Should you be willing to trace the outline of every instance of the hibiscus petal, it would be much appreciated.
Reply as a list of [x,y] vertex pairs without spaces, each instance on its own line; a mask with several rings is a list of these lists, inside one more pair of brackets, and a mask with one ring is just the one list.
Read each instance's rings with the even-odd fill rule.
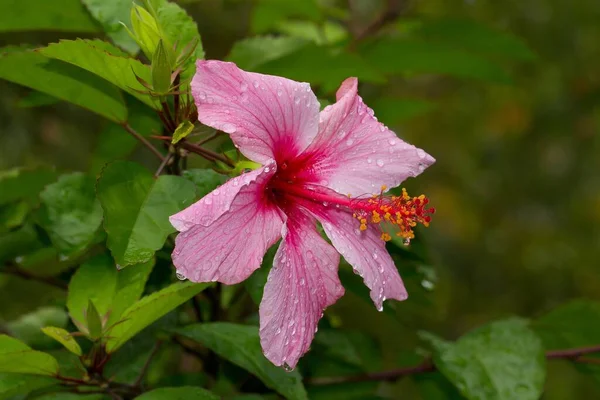
[[270,159],[279,160],[286,157],[293,157],[306,148],[317,134],[318,122],[319,104],[309,85],[280,77],[247,72],[240,69],[234,64],[227,62],[198,60],[197,71],[191,84],[193,96],[196,102],[200,122],[204,124],[229,133],[233,141],[243,154],[250,159],[263,164]]
[[265,196],[265,186],[276,170],[274,164],[269,164],[259,169],[252,177],[249,173],[243,176],[249,180],[242,181],[242,186],[230,204],[229,209],[207,226],[198,224],[180,233],[176,239],[176,246],[171,256],[178,273],[190,280],[196,282],[218,281],[227,284],[240,283],[260,267],[265,251],[279,239],[283,225],[281,211]]
[[417,176],[426,168],[435,162],[435,159],[422,150],[399,139],[396,134],[379,122],[357,93],[357,78],[347,78],[337,92],[337,102],[323,110],[320,116],[319,133],[305,153],[313,153],[313,165],[317,180],[342,194],[351,194],[356,196],[368,193],[372,194],[379,193],[382,185],[394,188],[407,178]]
[[381,232],[377,226],[369,225],[366,231],[359,231],[357,221],[348,212],[333,208],[316,208],[311,211],[315,214],[322,224],[326,234],[336,249],[353,268],[355,272],[363,278],[365,284],[370,290],[370,296],[378,310],[382,311],[383,303],[386,299],[404,300],[408,297],[405,287],[392,259],[385,248],[385,242],[380,238]]
[[286,213],[288,218],[284,232],[284,238],[276,254],[273,267],[269,274],[260,308],[260,330],[261,344],[266,357],[276,365],[287,365],[293,369],[301,356],[308,351],[324,309],[335,302],[343,295],[344,291],[337,274],[339,261],[339,255],[332,246],[325,241],[316,230],[316,221],[299,210]]
[[250,182],[255,180],[261,174],[266,173],[262,168],[238,176],[231,179],[205,196],[200,200],[178,213],[173,215],[169,218],[170,222],[178,231],[182,232],[186,231],[195,225],[201,225],[208,226],[229,209],[233,200],[241,189]]

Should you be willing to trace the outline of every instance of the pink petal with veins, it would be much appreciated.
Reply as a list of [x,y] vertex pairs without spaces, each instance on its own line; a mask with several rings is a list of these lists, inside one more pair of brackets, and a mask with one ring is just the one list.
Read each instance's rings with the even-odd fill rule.
[[338,277],[339,256],[335,249],[324,240],[317,231],[315,219],[307,215],[299,208],[285,210],[288,217],[283,240],[276,254],[273,267],[269,274],[260,308],[260,332],[261,344],[266,357],[277,366],[286,364],[291,368],[295,367],[300,357],[307,352],[312,341],[319,321],[325,308],[334,303],[343,295],[344,291]]
[[247,183],[256,179],[260,174],[265,173],[261,168],[253,171],[240,175],[229,180],[222,185],[211,192],[195,203],[169,218],[170,223],[180,232],[186,231],[196,225],[208,226],[224,213],[229,210],[232,202],[238,193]]
[[283,220],[280,210],[266,197],[265,186],[275,172],[276,166],[272,163],[258,169],[256,174],[243,174],[242,186],[231,202],[228,210],[207,226],[200,224],[195,225],[180,233],[176,239],[176,247],[172,254],[172,259],[178,273],[190,280],[196,282],[218,281],[227,284],[233,284],[241,282],[259,268],[266,250],[276,242],[281,235]]
[[378,310],[382,311],[383,303],[386,299],[404,300],[408,297],[405,287],[392,259],[385,248],[385,242],[380,239],[381,232],[378,226],[369,225],[366,231],[360,231],[356,219],[350,214],[335,208],[313,208],[312,211],[322,224],[326,234],[336,249],[353,268],[355,272],[362,277],[365,284],[370,290],[370,296]]
[[389,188],[397,186],[407,178],[417,176],[436,160],[422,150],[399,139],[396,134],[376,120],[372,110],[365,105],[357,92],[357,78],[348,78],[342,84],[337,93],[337,102],[322,111],[320,116],[319,133],[306,151],[307,154],[312,154],[311,167],[315,174],[315,180],[343,194],[350,194],[354,196],[380,193],[382,184]]
[[209,61],[199,60],[197,64],[197,71],[191,83],[192,93],[198,109],[199,121],[206,125],[229,133],[234,143],[247,158],[262,164],[271,159],[279,160],[283,157],[293,157],[306,148],[317,134],[318,124],[319,104],[309,84],[296,82],[285,78],[248,72],[242,70],[232,63],[213,60]]

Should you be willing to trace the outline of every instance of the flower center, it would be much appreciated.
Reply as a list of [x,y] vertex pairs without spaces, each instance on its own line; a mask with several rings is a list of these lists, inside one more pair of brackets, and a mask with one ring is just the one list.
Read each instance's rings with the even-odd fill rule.
[[[369,224],[386,225],[395,226],[397,230],[396,235],[403,238],[406,245],[414,238],[413,228],[420,223],[427,228],[435,211],[434,207],[427,207],[429,200],[423,195],[416,197],[410,197],[404,188],[400,196],[390,195],[384,195],[385,185],[381,189],[381,194],[368,197],[358,197],[344,196],[328,188],[307,182],[297,178],[293,166],[280,164],[279,171],[272,179],[267,188],[274,202],[284,207],[289,203],[297,202],[310,208],[316,204],[320,206],[340,208],[352,213],[353,217],[357,219],[358,230],[365,231]],[[383,230],[380,238],[385,241],[391,240],[391,235]]]

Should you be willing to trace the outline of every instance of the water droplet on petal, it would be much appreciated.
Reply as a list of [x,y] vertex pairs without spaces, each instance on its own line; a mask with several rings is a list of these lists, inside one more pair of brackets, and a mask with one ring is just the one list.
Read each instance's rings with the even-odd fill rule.
[[221,127],[221,130],[227,133],[231,134],[236,132],[236,128],[233,124],[227,123]]
[[379,167],[383,167],[384,165],[384,161],[380,159],[379,158],[376,162],[376,163]]
[[287,372],[291,372],[295,369],[286,363],[283,364],[283,369]]
[[240,89],[242,92],[247,90],[248,88],[248,86],[246,82],[242,82],[240,85]]
[[180,272],[176,272],[176,276],[178,280],[183,281],[187,280],[188,279],[184,276],[186,275],[181,274]]
[[389,143],[391,146],[395,146],[397,144],[398,140],[399,139],[394,138],[390,138],[392,139],[389,139]]
[[367,163],[370,164],[371,164],[373,160],[371,159],[373,158],[368,157],[367,159]]
[[278,89],[276,93],[277,93],[277,96],[281,97],[283,95],[283,91],[280,89]]
[[277,328],[276,332],[274,333],[277,335],[281,333],[281,328]]
[[354,142],[354,140],[350,138],[346,141],[346,143],[348,146],[352,146]]
[[301,286],[304,286],[305,284],[305,279],[303,278],[301,278],[300,283]]

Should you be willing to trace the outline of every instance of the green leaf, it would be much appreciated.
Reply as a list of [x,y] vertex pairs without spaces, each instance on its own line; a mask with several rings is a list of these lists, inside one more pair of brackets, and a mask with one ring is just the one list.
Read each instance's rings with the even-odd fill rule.
[[190,386],[186,387],[166,388],[162,388],[153,390],[145,393],[135,398],[137,400],[217,400],[220,398],[212,393],[204,389]]
[[163,246],[167,236],[175,231],[167,218],[191,204],[195,197],[195,189],[193,184],[184,178],[176,176],[164,176],[154,179],[151,173],[137,163],[118,161],[106,166],[97,184],[97,194],[104,210],[104,227],[108,236],[108,246],[118,264],[122,266],[146,262]]
[[67,308],[72,319],[80,325],[86,321],[85,311],[88,307],[89,302],[92,301],[97,311],[101,315],[105,315],[109,310],[113,300],[117,285],[117,272],[116,267],[111,258],[105,254],[101,254],[89,260],[80,267],[70,280],[67,301]]
[[282,57],[292,53],[307,45],[306,41],[297,37],[279,36],[258,36],[256,37],[246,38],[235,43],[228,57],[228,60],[236,63],[239,68],[246,70],[254,70],[261,65],[265,63]]
[[21,201],[9,204],[0,207],[0,235],[10,231],[23,225],[25,221],[27,216],[31,210],[31,206],[25,201]]
[[193,123],[190,123],[192,122],[185,120],[187,121],[182,122],[176,129],[174,133],[173,132],[172,144],[176,144],[178,142],[182,139],[188,136],[192,131],[194,127]]
[[31,169],[16,168],[9,170],[0,172],[0,205],[4,205],[19,200],[24,199],[28,200],[35,199],[45,186],[56,180],[57,174],[53,171],[45,168]]
[[[97,139],[93,153],[90,159],[90,173],[95,175],[99,174],[104,166],[108,163],[119,159],[123,159],[130,155],[140,143],[119,124],[109,123],[101,132]],[[160,131],[162,125],[155,112],[141,103],[132,101],[129,105],[129,114],[128,121],[129,125],[143,136],[147,137],[152,134]]]
[[154,264],[154,260],[144,263],[130,266],[122,270],[118,270],[112,258],[106,254],[102,254],[91,259],[82,265],[73,276],[69,285],[69,291],[67,301],[67,307],[72,318],[80,328],[85,319],[84,311],[91,299],[99,314],[106,319],[104,326],[109,327],[118,321],[123,311],[136,302],[142,294],[147,280]]
[[39,214],[40,225],[47,231],[54,246],[64,254],[70,254],[78,252],[86,248],[93,240],[102,222],[102,209],[95,195],[95,180],[91,177],[78,172],[61,176],[57,182],[47,186],[41,194],[42,204]]
[[326,92],[334,92],[345,79],[350,76],[358,77],[362,82],[379,83],[385,82],[385,76],[381,74],[375,66],[380,67],[376,64],[372,64],[359,54],[321,47],[314,44],[310,44],[297,51],[266,63],[257,68],[257,72],[283,76],[296,80],[309,82],[313,85],[322,85]]
[[196,188],[196,198],[198,199],[203,197],[225,182],[226,178],[225,176],[210,169],[191,169],[183,171],[182,176],[195,184]]
[[44,246],[38,237],[38,235],[34,228],[31,224],[26,224],[17,230],[9,232],[7,234],[0,236],[0,261],[4,261],[13,258],[21,257],[29,253],[37,250]]
[[261,350],[257,327],[240,325],[228,323],[207,323],[205,324],[197,324],[176,330],[176,333],[199,342],[227,360],[247,370],[256,376],[267,386],[275,390],[288,399],[306,399],[307,397],[300,374],[296,371],[288,372],[274,365],[266,359]]
[[73,65],[49,58],[35,51],[12,51],[0,56],[0,78],[31,88],[85,108],[115,122],[124,122],[127,118],[127,109],[121,93],[116,87],[107,86],[105,80]]
[[435,365],[459,390],[467,399],[504,399],[537,400],[541,396],[545,379],[545,355],[541,341],[528,326],[528,321],[516,318],[490,323],[463,336],[455,343],[445,344],[434,356]]
[[496,30],[472,20],[462,19],[440,19],[438,20],[424,20],[414,32],[415,34],[428,40],[444,43],[477,53],[484,55],[497,56],[511,60],[526,61],[536,60],[536,56],[521,39],[508,32],[504,32]]
[[511,79],[505,71],[494,63],[476,55],[444,44],[414,39],[385,38],[361,47],[360,54],[374,66],[386,74],[438,74],[475,79],[499,83],[510,83]]
[[61,307],[44,306],[37,309],[32,312],[22,315],[17,319],[7,324],[8,329],[12,336],[32,346],[40,348],[47,348],[56,344],[41,332],[42,327],[49,325],[55,325],[65,327],[68,322],[68,317],[66,311]]
[[376,115],[380,121],[386,124],[391,125],[397,124],[423,114],[427,113],[435,108],[434,104],[428,101],[415,99],[400,99],[379,97],[368,103],[373,109]]
[[292,1],[288,0],[259,0],[255,6],[251,21],[252,30],[256,33],[262,33],[277,27],[281,21],[291,17],[298,18],[303,18],[315,21],[319,20],[322,15],[318,5],[315,0]]
[[67,350],[81,357],[82,353],[80,346],[71,334],[65,329],[51,326],[42,328],[43,333],[61,343]]
[[381,351],[378,347],[374,339],[359,331],[347,331],[332,329],[321,329],[315,336],[313,345],[321,347],[321,354],[325,354],[325,356],[337,359],[358,367],[364,372],[375,371],[381,369]]
[[53,43],[37,51],[50,58],[60,60],[88,71],[102,78],[135,97],[139,100],[153,108],[158,108],[157,103],[149,95],[138,92],[147,90],[136,78],[136,76],[147,82],[151,81],[151,73],[148,67],[137,60],[126,56],[118,49],[108,43],[97,40],[88,40],[79,39],[75,40],[62,40],[58,43]]
[[86,6],[90,13],[102,26],[107,35],[111,38],[113,42],[131,54],[135,54],[140,50],[134,39],[130,37],[125,26],[131,29],[130,12],[133,2],[120,0],[80,0]]
[[32,349],[24,343],[18,340],[5,335],[0,335],[0,373],[18,373],[38,375],[46,375],[51,376],[58,373],[58,363],[55,358],[48,354],[38,351]]
[[574,300],[551,311],[535,321],[532,326],[540,336],[544,344],[547,349],[560,349],[572,347],[580,347],[596,345],[600,336],[600,303],[583,300]]
[[125,310],[136,302],[142,295],[146,283],[154,265],[155,261],[153,259],[147,262],[130,266],[117,272],[117,284],[115,288],[115,292],[112,303],[112,306],[109,311],[109,317],[106,325],[109,327],[118,321]]
[[153,90],[161,94],[165,94],[169,91],[171,84],[171,79],[172,67],[165,48],[163,41],[159,40],[157,48],[153,55],[151,68],[152,78],[152,86]]
[[51,1],[29,0],[4,0],[0,2],[0,32],[22,31],[45,30],[69,32],[98,32],[99,28],[93,19],[92,19],[79,0],[55,0]]
[[48,94],[36,91],[32,91],[24,97],[20,99],[17,105],[22,108],[32,108],[51,105],[57,104],[61,101],[53,96],[48,95]]
[[86,326],[90,337],[95,340],[101,337],[103,332],[103,326],[101,318],[97,309],[91,299],[89,299],[87,309],[85,314],[86,320]]
[[17,395],[31,392],[37,389],[55,384],[57,382],[52,378],[38,376],[21,374],[7,373],[0,373],[0,399],[12,399],[16,398],[19,399],[22,397],[16,397]]
[[198,284],[191,282],[176,283],[141,299],[126,310],[123,314],[120,323],[116,324],[109,332],[110,337],[107,342],[107,351],[112,353],[120,347],[139,332],[169,312],[173,310],[209,286],[211,284]]
[[177,54],[181,53],[190,43],[197,43],[192,55],[183,66],[182,76],[184,80],[191,77],[195,72],[195,62],[199,59],[204,59],[204,51],[196,22],[187,14],[185,10],[178,5],[174,3],[164,1],[164,3],[157,11],[157,18],[161,29],[168,43],[176,46],[175,50]]

